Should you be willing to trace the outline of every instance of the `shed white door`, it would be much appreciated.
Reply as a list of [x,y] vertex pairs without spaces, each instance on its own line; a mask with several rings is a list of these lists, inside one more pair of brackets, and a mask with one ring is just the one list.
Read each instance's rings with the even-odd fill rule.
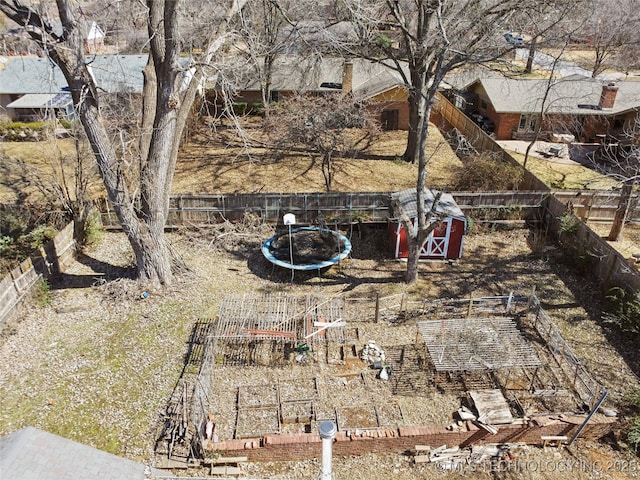
[[430,234],[423,245],[420,255],[426,257],[445,257],[447,253],[451,228],[451,218],[447,218],[433,231]]

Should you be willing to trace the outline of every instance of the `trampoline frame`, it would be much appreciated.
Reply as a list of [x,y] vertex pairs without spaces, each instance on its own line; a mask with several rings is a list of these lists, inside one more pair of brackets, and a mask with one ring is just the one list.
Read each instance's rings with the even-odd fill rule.
[[[350,252],[352,247],[349,239],[342,234],[336,231],[328,229],[322,229],[319,227],[308,226],[306,227],[297,227],[277,234],[269,238],[262,246],[262,252],[266,259],[275,265],[292,270],[317,270],[334,265],[345,258]],[[319,263],[309,264],[293,264],[288,261],[284,261],[277,258],[271,253],[270,248],[272,242],[285,235],[293,234],[300,231],[322,231],[328,232],[337,237],[338,240],[344,243],[344,249],[337,255],[328,260]]]

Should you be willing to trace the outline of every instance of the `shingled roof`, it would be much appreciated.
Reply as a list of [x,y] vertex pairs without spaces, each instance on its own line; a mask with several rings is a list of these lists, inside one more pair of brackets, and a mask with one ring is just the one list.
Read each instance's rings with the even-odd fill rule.
[[[617,114],[640,108],[640,82],[632,81],[615,82],[618,90],[613,108],[603,109],[598,108],[604,83],[598,80],[579,76],[571,76],[556,80],[550,84],[549,93],[545,102],[545,112],[553,114],[590,115]],[[491,78],[481,78],[470,84],[467,90],[478,84],[482,86],[497,113],[539,113],[542,107],[542,103],[549,81],[545,79],[523,79],[501,78]]]
[[3,479],[20,480],[143,480],[151,478],[154,472],[144,465],[64,438],[32,427],[26,427],[0,438],[0,473]]

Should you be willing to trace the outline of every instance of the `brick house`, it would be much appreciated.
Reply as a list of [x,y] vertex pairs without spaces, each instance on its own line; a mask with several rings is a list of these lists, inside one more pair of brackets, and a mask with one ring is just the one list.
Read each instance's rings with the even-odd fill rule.
[[496,77],[476,79],[460,90],[460,97],[465,101],[456,103],[468,114],[479,114],[493,122],[495,138],[499,140],[532,138],[541,121],[542,138],[551,138],[563,134],[582,142],[593,142],[604,136],[617,136],[630,129],[640,112],[640,82],[626,81],[607,83],[580,76],[572,76],[552,81],[549,86],[547,79],[515,79]]

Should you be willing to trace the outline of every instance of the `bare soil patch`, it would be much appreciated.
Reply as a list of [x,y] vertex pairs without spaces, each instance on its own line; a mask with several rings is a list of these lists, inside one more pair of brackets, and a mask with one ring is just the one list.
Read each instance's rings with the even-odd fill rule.
[[[366,296],[378,293],[385,295],[404,292],[413,299],[462,298],[530,292],[533,287],[565,337],[588,368],[611,390],[610,407],[622,407],[624,394],[639,384],[630,366],[634,364],[636,349],[622,351],[599,323],[601,307],[593,285],[572,273],[571,268],[563,263],[561,254],[552,248],[539,255],[531,252],[529,230],[477,233],[466,238],[464,258],[455,263],[422,263],[419,283],[407,287],[401,280],[405,265],[388,258],[386,240],[380,231],[365,225],[361,231],[345,232],[353,242],[353,257],[321,274],[297,275],[291,284],[289,271],[276,270],[259,252],[259,244],[274,233],[270,226],[250,226],[172,233],[170,240],[192,270],[167,291],[147,290],[148,298],[141,298],[144,287],[131,280],[118,279],[132,262],[131,253],[123,234],[107,233],[101,246],[81,257],[54,285],[52,304],[44,308],[26,306],[4,334],[0,346],[0,363],[13,366],[0,372],[0,395],[4,401],[0,419],[0,435],[29,424],[134,459],[150,459],[159,412],[163,409],[183,368],[189,335],[197,319],[215,317],[222,298],[229,294],[266,293]],[[440,473],[429,466],[414,467],[407,457],[381,455],[336,460],[336,474],[343,478],[374,476],[401,478],[438,478]],[[247,467],[248,475],[278,478],[317,478],[319,461],[294,463],[252,464]],[[606,447],[582,444],[571,454],[582,459],[594,451],[608,459],[624,458]],[[414,329],[409,339],[401,324],[382,344],[397,345],[416,342]],[[420,418],[421,407],[404,398],[403,411]],[[496,478],[477,471],[472,478]],[[276,375],[255,369],[256,376]],[[542,458],[557,459],[552,454],[541,452]],[[537,449],[531,449],[521,455],[536,455]],[[593,478],[583,473],[569,478]],[[557,478],[527,475],[519,478]],[[362,336],[376,336],[375,329]]]

